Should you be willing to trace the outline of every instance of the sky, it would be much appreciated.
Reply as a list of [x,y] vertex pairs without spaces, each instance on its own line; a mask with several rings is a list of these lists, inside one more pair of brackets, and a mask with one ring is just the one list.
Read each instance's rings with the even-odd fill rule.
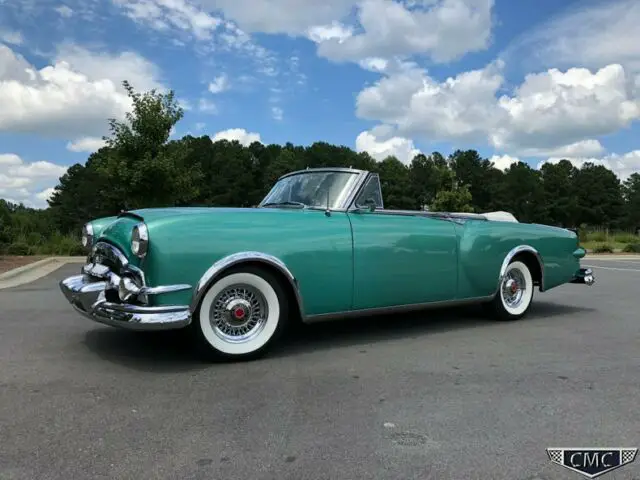
[[108,118],[123,119],[131,106],[121,81],[128,80],[137,91],[174,91],[186,113],[173,132],[174,139],[189,134],[251,142],[306,145],[322,140],[369,153],[379,160],[393,154],[407,165],[415,154],[438,151],[446,156],[457,149],[475,149],[501,169],[520,161],[536,167],[565,158],[578,166],[587,161],[607,165],[623,180],[640,167],[640,5],[638,0],[97,0],[0,0],[0,198],[42,209],[61,175],[73,164],[83,162],[102,145],[102,136],[108,134]]

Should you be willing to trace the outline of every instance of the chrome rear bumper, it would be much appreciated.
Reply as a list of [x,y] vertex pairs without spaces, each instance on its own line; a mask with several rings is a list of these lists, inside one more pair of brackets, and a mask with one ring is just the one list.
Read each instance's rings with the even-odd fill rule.
[[83,267],[83,273],[63,279],[59,285],[65,297],[78,312],[94,321],[111,326],[134,330],[165,330],[183,328],[191,323],[191,313],[188,305],[151,306],[129,303],[122,301],[123,296],[126,300],[133,298],[145,298],[150,295],[190,289],[191,285],[175,285],[150,288],[145,286],[138,288],[125,278],[113,273],[103,265],[93,264],[88,264]]
[[570,283],[592,285],[595,283],[595,277],[592,270],[589,268],[580,268],[573,278]]

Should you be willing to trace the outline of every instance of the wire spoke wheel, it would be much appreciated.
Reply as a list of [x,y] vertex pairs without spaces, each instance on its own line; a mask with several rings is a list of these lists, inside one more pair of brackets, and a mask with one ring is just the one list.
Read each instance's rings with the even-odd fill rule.
[[517,308],[522,303],[527,286],[526,280],[522,272],[516,269],[509,270],[502,283],[502,294],[505,302],[509,308]]
[[529,268],[524,262],[516,260],[509,264],[503,276],[500,280],[498,291],[492,302],[487,305],[497,318],[503,320],[513,320],[518,319],[525,315],[531,304],[534,291],[533,277]]
[[207,290],[197,310],[197,320],[194,324],[199,344],[205,352],[214,356],[238,359],[247,359],[262,356],[280,335],[288,322],[288,297],[277,277],[266,269],[254,266],[238,266],[217,279]]
[[209,316],[213,330],[219,337],[228,342],[245,342],[258,335],[265,325],[268,317],[268,308],[267,301],[259,290],[247,284],[234,284],[226,288],[217,295],[211,306]]

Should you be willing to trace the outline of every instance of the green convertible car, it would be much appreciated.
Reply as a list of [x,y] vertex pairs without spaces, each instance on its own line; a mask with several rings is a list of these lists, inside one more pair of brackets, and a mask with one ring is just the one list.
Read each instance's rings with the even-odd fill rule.
[[89,253],[81,274],[61,280],[60,288],[75,309],[89,318],[108,325],[136,330],[189,329],[197,346],[216,356],[243,359],[262,355],[292,322],[307,322],[332,318],[397,312],[464,303],[482,303],[496,319],[507,320],[522,318],[530,307],[535,286],[542,292],[567,283],[594,284],[593,271],[579,267],[585,254],[574,231],[558,227],[520,223],[506,211],[482,214],[392,210],[385,209],[378,174],[349,168],[315,168],[283,175],[256,208],[158,208],[123,212],[117,216],[94,220],[84,226],[82,241]]

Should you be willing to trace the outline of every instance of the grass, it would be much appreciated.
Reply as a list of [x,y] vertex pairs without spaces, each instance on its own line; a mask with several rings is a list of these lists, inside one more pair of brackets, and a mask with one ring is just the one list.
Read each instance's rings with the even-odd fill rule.
[[35,232],[25,235],[21,235],[16,238],[9,244],[0,244],[0,255],[17,256],[49,256],[53,255],[60,256],[70,256],[83,255],[86,253],[81,245],[79,237],[71,235],[63,235],[56,232],[47,238]]
[[589,231],[581,233],[581,245],[590,252],[597,253],[616,253],[621,252],[636,253],[640,252],[640,236],[625,232]]

